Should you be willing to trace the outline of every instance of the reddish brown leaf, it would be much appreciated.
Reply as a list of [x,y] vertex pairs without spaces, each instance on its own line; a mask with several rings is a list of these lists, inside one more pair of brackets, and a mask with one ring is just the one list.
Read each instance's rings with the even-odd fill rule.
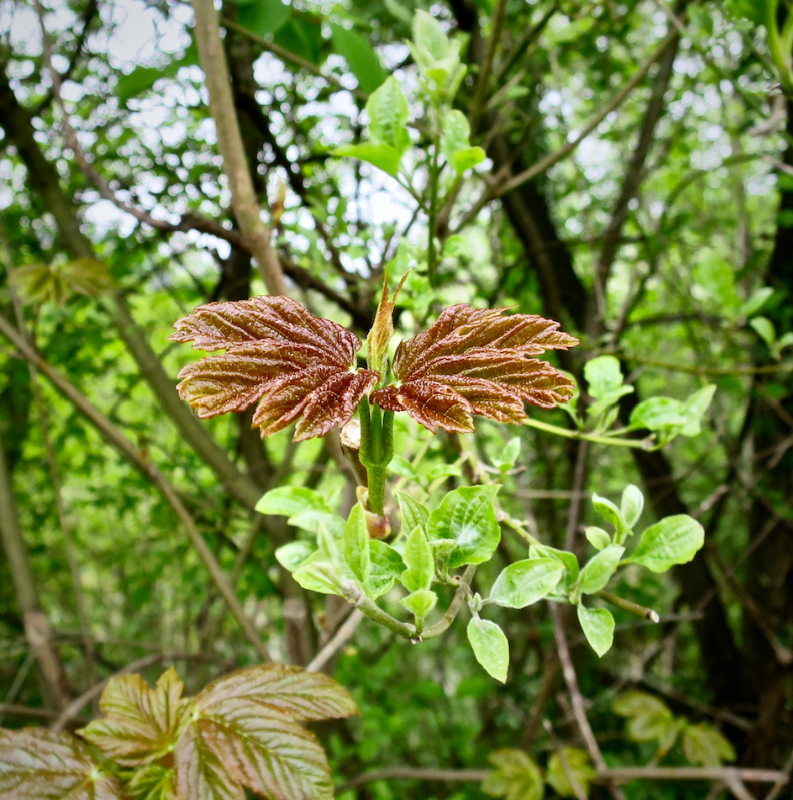
[[289,298],[264,296],[244,301],[214,303],[198,307],[193,313],[175,323],[176,333],[169,337],[175,341],[192,341],[195,349],[213,350],[224,349],[226,354],[204,358],[180,370],[179,392],[201,418],[241,411],[260,401],[253,418],[263,437],[279,431],[296,420],[295,441],[324,435],[334,426],[349,421],[362,397],[379,379],[379,374],[370,370],[353,371],[352,363],[362,343],[354,334],[332,321],[313,316],[299,304]]
[[118,779],[93,760],[85,744],[69,733],[52,733],[45,729],[29,728],[23,731],[0,731],[0,800],[90,800],[126,800],[128,796]]
[[372,392],[371,399],[386,409],[407,412],[434,433],[438,426],[450,432],[467,432],[473,430],[472,413],[503,422],[518,423],[525,418],[524,401],[547,409],[570,399],[573,393],[572,381],[548,363],[532,357],[550,349],[568,349],[579,341],[559,330],[559,323],[530,315],[503,315],[504,309],[476,310],[464,304],[445,309],[428,331],[400,344],[394,361],[394,374],[400,384]]

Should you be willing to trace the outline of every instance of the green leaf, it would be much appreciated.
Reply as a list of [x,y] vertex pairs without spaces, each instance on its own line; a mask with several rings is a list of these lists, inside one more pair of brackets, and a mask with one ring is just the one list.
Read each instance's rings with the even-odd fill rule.
[[685,420],[685,424],[681,428],[680,433],[685,436],[691,437],[699,434],[701,430],[700,420],[704,415],[710,405],[716,389],[715,385],[708,385],[697,391],[686,400],[683,406],[681,413]]
[[125,787],[134,800],[175,800],[176,796],[174,784],[175,777],[173,769],[163,767],[157,764],[153,764],[136,769],[132,777]]
[[292,9],[280,0],[251,0],[241,5],[237,17],[238,24],[258,36],[263,38],[280,30],[290,18]]
[[638,563],[657,573],[666,572],[671,566],[690,562],[704,543],[704,530],[701,524],[688,515],[675,515],[664,519],[646,529],[642,534],[639,544],[628,561]]
[[621,394],[630,393],[632,388],[623,386],[624,381],[619,361],[615,356],[603,355],[590,360],[584,365],[584,376],[586,380],[589,394],[596,399],[602,399],[611,398],[618,399]]
[[449,40],[442,26],[431,14],[421,9],[417,9],[412,20],[412,31],[413,43],[423,50],[433,61],[443,60],[449,54]]
[[381,596],[390,590],[406,568],[400,554],[392,547],[380,540],[369,540],[370,556],[369,596],[373,599]]
[[274,489],[265,493],[256,505],[255,510],[262,514],[293,516],[308,510],[316,510],[331,513],[322,494],[311,489],[300,487],[285,486]]
[[369,118],[369,136],[372,143],[389,146],[395,150],[400,158],[409,148],[411,144],[410,138],[406,127],[409,119],[409,107],[400,83],[395,77],[391,76],[372,94],[367,102],[366,107]]
[[688,762],[708,767],[720,767],[724,761],[730,762],[735,760],[737,756],[733,746],[718,730],[706,723],[701,723],[694,725],[688,725],[683,734],[683,750]]
[[593,493],[592,497],[592,501],[595,511],[603,518],[614,526],[619,536],[630,529],[616,505],[609,500]]
[[685,420],[682,414],[684,408],[680,401],[667,397],[653,397],[638,403],[630,414],[630,429],[646,429],[654,432],[659,431],[668,426],[676,426],[685,424]]
[[580,575],[580,589],[585,594],[593,594],[605,588],[618,566],[625,549],[624,547],[615,544],[611,544],[593,557],[583,568]]
[[294,541],[278,548],[275,552],[276,559],[287,571],[292,572],[307,560],[310,556],[316,552],[316,548],[309,543],[304,541]]
[[300,15],[293,13],[284,25],[279,28],[274,37],[275,43],[292,53],[316,65],[320,64],[322,40],[322,17],[310,15],[304,13]]
[[[588,796],[590,783],[597,777],[597,772],[592,766],[588,753],[578,748],[568,747],[561,747],[561,753],[570,771],[584,795]],[[546,779],[549,784],[560,796],[575,798],[576,793],[571,785],[559,754],[554,752],[549,759]]]
[[585,535],[590,544],[598,550],[602,550],[611,544],[611,538],[607,532],[601,528],[594,526],[585,527]]
[[770,320],[762,316],[756,316],[748,322],[750,326],[763,340],[770,348],[773,347],[776,337],[776,332],[774,327]]
[[603,608],[589,609],[580,604],[577,607],[578,618],[585,636],[593,650],[601,657],[611,648],[613,641],[613,634],[615,625],[613,617],[609,611]]
[[504,607],[515,608],[523,608],[532,604],[545,597],[554,589],[561,579],[565,569],[559,561],[548,558],[523,560],[509,565],[500,573],[492,587],[488,601]]
[[427,529],[428,539],[455,539],[457,546],[449,558],[449,567],[453,569],[468,564],[479,564],[489,560],[492,556],[500,539],[500,529],[495,513],[493,502],[499,486],[463,487],[448,493],[439,507],[430,514]]
[[496,751],[490,754],[489,761],[497,768],[489,774],[482,784],[482,791],[491,796],[497,797],[502,796],[510,800],[542,800],[544,793],[544,784],[540,770],[528,754],[521,750],[505,748]]
[[628,718],[627,734],[635,742],[658,742],[657,756],[662,756],[670,750],[677,738],[682,726],[680,720],[676,720],[668,707],[664,702],[650,694],[634,690],[617,695],[612,707],[615,713]]
[[520,455],[521,449],[521,441],[519,437],[513,437],[507,444],[503,451],[497,457],[492,460],[493,465],[500,471],[502,479],[507,472],[514,467]]
[[436,606],[438,598],[435,592],[425,589],[418,589],[400,600],[400,604],[415,617],[416,625],[420,625],[424,619],[432,610]]
[[429,589],[433,579],[435,570],[435,563],[433,554],[423,529],[418,525],[408,537],[402,557],[407,569],[402,573],[401,582],[409,592],[413,592],[424,589]]
[[291,574],[296,582],[303,588],[307,590],[325,594],[343,594],[347,581],[341,569],[330,561],[312,560],[301,565]]
[[497,624],[474,616],[470,621],[467,628],[467,635],[474,654],[480,665],[494,678],[502,683],[506,683],[509,661],[509,646],[506,636]]
[[634,485],[630,484],[624,489],[622,494],[620,512],[628,528],[632,529],[640,517],[644,506],[644,498],[640,489]]
[[485,159],[486,155],[482,148],[469,146],[470,126],[464,114],[458,110],[450,110],[444,116],[442,123],[440,150],[452,168],[459,174],[476,165]]
[[397,176],[402,156],[398,150],[388,145],[375,143],[361,143],[338,146],[331,151],[332,155],[339,157],[353,157],[369,163],[393,177]]
[[758,24],[765,24],[767,19],[768,14],[767,9],[771,0],[727,0],[727,8],[736,16],[748,19]]
[[560,584],[568,591],[574,587],[578,579],[580,570],[579,564],[577,558],[573,553],[542,545],[532,545],[529,549],[529,554],[531,559],[553,559],[561,563],[564,567],[564,572]]
[[376,53],[363,36],[352,30],[347,29],[340,25],[331,22],[330,26],[334,48],[346,61],[351,71],[357,79],[360,90],[368,94],[372,93],[386,80],[387,76]]
[[427,508],[412,496],[402,491],[397,491],[396,493],[402,517],[402,526],[404,530],[411,531],[420,526],[426,529],[429,517],[429,512]]
[[182,700],[183,684],[172,667],[160,677],[154,690],[137,674],[112,677],[101,696],[100,707],[104,717],[92,722],[80,731],[81,736],[96,746],[108,757],[125,766],[138,766],[152,763],[172,751],[188,720],[190,712],[189,702]]
[[747,301],[745,301],[739,310],[739,315],[745,317],[751,317],[758,313],[774,293],[773,287],[761,287],[754,291]]
[[351,511],[344,529],[342,540],[344,560],[349,567],[356,579],[360,582],[362,586],[367,587],[370,573],[370,564],[369,537],[364,508],[358,502]]
[[127,800],[128,796],[118,778],[94,760],[87,746],[70,733],[53,733],[43,728],[27,728],[15,731],[0,730],[0,794],[9,800],[59,800],[64,797],[73,800]]

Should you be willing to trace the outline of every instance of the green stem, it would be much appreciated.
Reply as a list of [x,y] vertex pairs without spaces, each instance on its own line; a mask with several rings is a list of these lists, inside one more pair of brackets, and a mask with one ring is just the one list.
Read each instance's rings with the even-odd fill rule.
[[358,458],[367,471],[368,495],[368,504],[370,512],[384,517],[384,506],[386,479],[386,469],[393,456],[393,412],[381,410],[377,404],[370,405],[368,399],[364,398],[359,405],[359,416],[361,424],[361,445]]
[[524,424],[530,427],[567,438],[580,440],[584,440],[596,443],[624,447],[647,450],[652,449],[652,444],[649,439],[626,439],[608,436],[601,436],[560,427],[529,418],[524,420]]

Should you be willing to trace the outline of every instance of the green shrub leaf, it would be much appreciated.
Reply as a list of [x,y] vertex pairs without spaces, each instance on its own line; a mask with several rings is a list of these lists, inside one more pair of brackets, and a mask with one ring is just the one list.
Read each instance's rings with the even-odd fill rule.
[[642,534],[639,544],[629,560],[640,564],[657,573],[665,572],[674,565],[690,562],[704,543],[704,530],[701,524],[688,515],[675,515],[664,519],[646,529]]
[[511,608],[524,608],[547,596],[558,584],[565,570],[564,566],[558,560],[547,559],[532,559],[516,562],[506,567],[497,578],[491,589],[489,601],[498,605]]
[[509,646],[506,636],[497,624],[474,616],[470,621],[467,628],[467,636],[475,656],[480,665],[494,678],[502,683],[506,683],[509,661]]
[[607,609],[600,608],[596,609],[588,609],[579,603],[577,607],[578,618],[587,641],[596,653],[601,657],[611,648],[613,641],[613,634],[615,625],[613,617]]

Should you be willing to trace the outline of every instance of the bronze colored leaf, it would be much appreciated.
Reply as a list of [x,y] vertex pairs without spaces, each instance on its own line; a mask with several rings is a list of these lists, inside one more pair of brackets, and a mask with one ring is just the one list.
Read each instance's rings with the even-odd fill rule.
[[299,304],[286,297],[263,296],[244,301],[213,303],[198,307],[193,313],[175,323],[176,333],[169,337],[176,342],[192,341],[195,349],[227,351],[222,355],[206,357],[180,370],[179,392],[201,418],[241,411],[260,400],[252,425],[259,427],[264,438],[298,420],[294,437],[296,441],[324,435],[334,426],[349,421],[362,397],[379,379],[378,373],[370,370],[352,370],[354,357],[362,345],[356,335],[336,323],[312,315]]
[[190,704],[182,698],[183,685],[172,667],[160,677],[154,690],[138,675],[124,675],[112,678],[103,693],[100,704],[104,717],[94,721],[80,731],[80,735],[101,749],[104,754],[125,766],[137,766],[151,763],[172,752],[189,718]]
[[107,772],[93,760],[86,746],[69,733],[52,733],[45,729],[29,728],[21,731],[0,731],[0,800],[127,800],[128,796],[117,778]]
[[371,399],[384,408],[395,411],[405,411],[434,433],[440,427],[450,432],[470,432],[473,428],[472,415],[479,415],[499,421],[518,424],[525,418],[524,401],[547,409],[568,401],[573,393],[572,381],[548,363],[532,358],[549,349],[565,349],[578,344],[578,340],[559,330],[559,323],[536,316],[524,315],[503,315],[504,309],[476,310],[464,304],[445,309],[428,331],[399,344],[394,364],[394,375],[402,383],[372,392]]
[[350,693],[327,676],[278,665],[267,665],[238,671],[215,681],[196,697],[190,723],[176,750],[177,794],[179,800],[242,800],[244,786],[270,800],[332,800],[333,788],[325,754],[315,736],[297,722],[350,716],[359,713]]

